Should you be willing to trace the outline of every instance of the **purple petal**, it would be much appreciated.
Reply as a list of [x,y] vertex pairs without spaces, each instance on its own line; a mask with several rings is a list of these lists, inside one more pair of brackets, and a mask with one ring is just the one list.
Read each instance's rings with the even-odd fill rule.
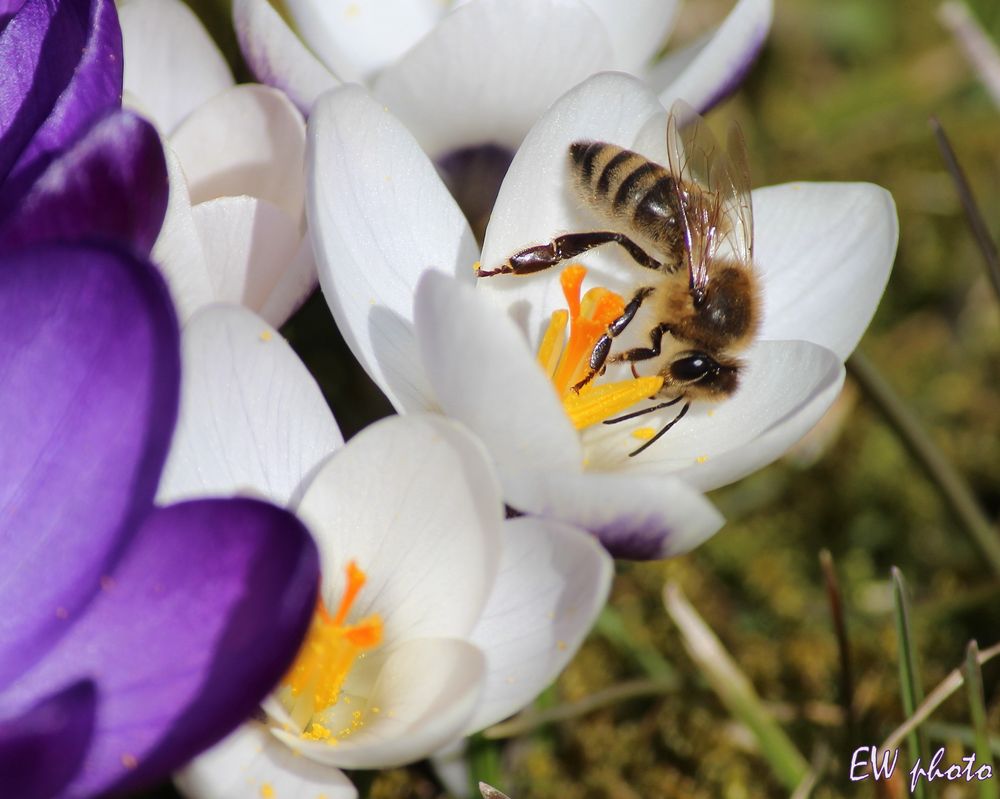
[[[112,6],[113,25],[107,21],[109,0],[27,0],[0,33],[0,181],[6,177],[37,131],[53,111],[82,61],[87,62],[92,50],[107,55],[109,43],[106,37],[113,38],[117,29],[117,20]],[[117,70],[119,97],[121,86],[121,45],[118,31],[118,64],[109,64],[100,58],[83,71],[88,72],[96,68]],[[81,100],[102,102],[107,99],[104,93],[83,92]],[[72,102],[61,113],[72,112]]]
[[773,0],[737,0],[732,10],[719,26],[685,48],[672,52],[652,66],[647,76],[648,83],[659,90],[661,103],[668,108],[678,99],[683,99],[703,113],[738,88],[759,54],[767,38],[773,16]]
[[93,247],[47,246],[0,257],[0,316],[6,328],[0,340],[0,442],[0,607],[7,608],[0,626],[0,686],[33,663],[50,647],[98,590],[99,579],[151,506],[175,421],[178,403],[179,355],[177,324],[162,278],[152,266],[128,256]]
[[70,80],[59,96],[49,116],[37,130],[7,177],[3,188],[6,202],[9,196],[21,196],[59,153],[79,137],[98,119],[121,104],[123,81],[123,49],[121,32],[113,0],[91,0],[89,13],[87,41]]
[[24,0],[0,0],[0,16],[11,17],[17,13],[24,4]]
[[7,24],[20,8],[24,4],[24,0],[0,0],[0,32],[1,34]]
[[55,158],[5,220],[0,206],[0,248],[44,241],[108,240],[123,242],[140,254],[147,255],[154,245],[165,215],[169,190],[165,160],[158,134],[148,122],[130,112],[119,110],[101,120],[70,148]]
[[88,610],[37,668],[22,676],[7,695],[23,705],[30,697],[72,680],[91,678],[100,686],[95,738],[80,772],[67,791],[74,796],[130,790],[164,776],[219,740],[247,718],[289,668],[315,608],[319,577],[318,553],[305,527],[289,512],[254,499],[198,500],[155,510],[144,524]]
[[96,698],[94,683],[84,681],[43,699],[30,708],[18,718],[0,719],[0,767],[5,795],[26,799],[44,799],[58,793],[76,774],[89,747],[93,733]]

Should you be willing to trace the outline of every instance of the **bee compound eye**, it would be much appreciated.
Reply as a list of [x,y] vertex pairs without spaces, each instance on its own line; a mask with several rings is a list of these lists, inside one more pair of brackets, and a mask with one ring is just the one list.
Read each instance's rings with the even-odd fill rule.
[[719,368],[717,363],[710,357],[703,353],[693,353],[671,363],[670,369],[671,375],[674,379],[684,382],[693,382],[701,379]]

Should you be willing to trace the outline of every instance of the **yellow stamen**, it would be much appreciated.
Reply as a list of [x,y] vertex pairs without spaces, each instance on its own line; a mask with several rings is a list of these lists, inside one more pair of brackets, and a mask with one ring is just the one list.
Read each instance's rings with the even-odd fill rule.
[[648,397],[656,394],[662,386],[663,379],[660,375],[604,384],[586,386],[577,393],[570,391],[563,399],[564,408],[577,429],[581,429],[601,422],[614,416],[632,405]]
[[560,309],[553,312],[549,325],[546,330],[538,351],[538,363],[549,378],[553,380],[565,343],[565,328],[569,318],[569,311]]
[[337,703],[344,682],[358,657],[381,642],[383,626],[379,616],[373,615],[353,625],[345,625],[349,612],[366,579],[365,573],[352,560],[347,566],[347,585],[336,614],[331,616],[320,598],[309,630],[295,662],[283,680],[284,693],[293,720],[303,732],[305,739],[330,741],[330,733],[323,725],[313,720],[313,716]]
[[[560,279],[568,310],[557,310],[552,315],[538,351],[538,362],[552,381],[562,401],[567,414],[578,430],[609,419],[645,398],[655,395],[662,388],[663,377],[654,376],[597,385],[590,383],[576,391],[574,387],[590,374],[590,359],[597,342],[607,331],[609,325],[624,312],[624,301],[619,295],[603,287],[591,288],[581,299],[580,294],[586,270],[582,265],[575,264],[563,269]],[[570,328],[567,342],[565,330],[568,319]]]

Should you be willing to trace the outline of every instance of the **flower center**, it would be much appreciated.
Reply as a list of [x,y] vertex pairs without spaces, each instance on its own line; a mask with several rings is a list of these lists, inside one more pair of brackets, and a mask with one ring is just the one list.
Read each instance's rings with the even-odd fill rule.
[[337,703],[344,682],[357,658],[378,645],[382,638],[382,621],[378,615],[373,615],[355,624],[345,624],[349,612],[366,579],[365,573],[352,560],[346,567],[347,585],[336,614],[331,615],[320,598],[305,640],[293,665],[283,679],[279,694],[304,738],[316,740],[330,740],[330,731],[314,717]]
[[[599,339],[607,332],[609,324],[623,314],[624,302],[621,296],[603,287],[590,288],[581,298],[580,293],[587,270],[582,265],[574,264],[563,269],[560,279],[568,310],[559,309],[553,312],[539,347],[537,358],[540,365],[552,381],[570,420],[578,430],[599,423],[616,415],[640,401],[656,394],[662,386],[663,378],[659,376],[642,377],[598,384],[592,381],[578,391],[573,388],[589,374],[591,355]],[[566,334],[567,320],[570,324],[568,341]]]

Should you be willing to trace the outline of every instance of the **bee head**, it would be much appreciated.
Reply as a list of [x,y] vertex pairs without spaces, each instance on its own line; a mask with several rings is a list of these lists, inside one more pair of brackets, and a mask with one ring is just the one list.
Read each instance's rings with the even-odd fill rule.
[[742,363],[736,360],[715,356],[700,350],[690,350],[679,353],[663,370],[664,386],[683,394],[690,399],[721,399],[731,396],[737,390]]

